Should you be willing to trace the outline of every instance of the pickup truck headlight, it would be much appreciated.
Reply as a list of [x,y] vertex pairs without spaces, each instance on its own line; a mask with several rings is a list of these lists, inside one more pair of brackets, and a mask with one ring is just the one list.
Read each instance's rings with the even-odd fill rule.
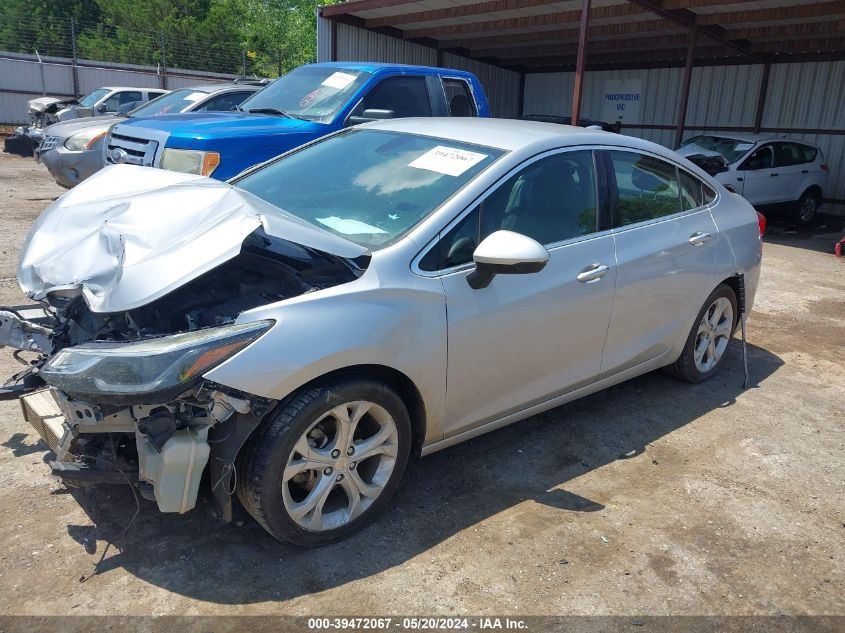
[[72,135],[64,142],[64,147],[71,151],[83,151],[91,149],[97,141],[104,137],[108,131],[110,126],[96,127],[87,129]]
[[165,149],[162,154],[161,165],[162,168],[180,172],[210,176],[220,163],[220,157],[219,153],[194,150],[170,149]]
[[63,349],[53,356],[40,370],[40,375],[49,385],[71,394],[136,395],[187,388],[191,381],[245,347],[270,328],[274,321],[266,320],[218,327],[128,343],[94,342]]

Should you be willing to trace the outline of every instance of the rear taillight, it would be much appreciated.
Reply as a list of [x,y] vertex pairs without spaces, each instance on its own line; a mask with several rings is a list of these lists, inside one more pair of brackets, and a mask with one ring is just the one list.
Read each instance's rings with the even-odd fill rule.
[[829,166],[826,164],[821,164],[820,167],[824,172],[828,173],[829,171]]
[[761,213],[757,211],[759,232],[761,237],[765,234],[766,227],[767,223],[766,217]]

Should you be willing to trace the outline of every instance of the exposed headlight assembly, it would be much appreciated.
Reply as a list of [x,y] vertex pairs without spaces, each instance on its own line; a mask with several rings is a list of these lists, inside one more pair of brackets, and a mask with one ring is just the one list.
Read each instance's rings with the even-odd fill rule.
[[83,151],[91,149],[97,141],[104,137],[111,126],[97,127],[87,129],[74,134],[67,139],[64,144],[65,148],[71,151]]
[[205,176],[210,176],[220,163],[220,157],[219,153],[194,150],[172,149],[165,149],[163,152],[160,166],[164,169]]
[[41,377],[50,385],[72,395],[131,396],[164,392],[178,392],[189,387],[191,382],[205,372],[247,346],[272,326],[273,321],[260,321],[212,328],[129,343],[95,342],[66,348],[58,352],[40,370]]

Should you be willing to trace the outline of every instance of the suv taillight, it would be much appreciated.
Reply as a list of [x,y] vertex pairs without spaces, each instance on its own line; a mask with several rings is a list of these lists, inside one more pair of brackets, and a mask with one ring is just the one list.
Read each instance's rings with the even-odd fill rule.
[[765,234],[767,223],[766,217],[761,213],[757,211],[759,232],[761,237]]
[[824,172],[828,173],[829,171],[829,166],[826,164],[821,164],[820,167]]

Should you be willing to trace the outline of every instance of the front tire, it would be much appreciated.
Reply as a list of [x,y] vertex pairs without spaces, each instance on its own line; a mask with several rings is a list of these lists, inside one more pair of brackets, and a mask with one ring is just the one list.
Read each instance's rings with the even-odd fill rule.
[[320,546],[343,538],[362,528],[381,511],[397,489],[409,458],[411,442],[411,427],[408,412],[401,398],[388,386],[365,378],[350,377],[336,380],[302,391],[282,405],[253,435],[239,458],[237,495],[247,511],[275,538],[306,547]]
[[697,316],[681,355],[676,362],[666,368],[669,373],[682,380],[693,383],[698,383],[708,380],[718,372],[721,368],[737,323],[738,314],[736,297],[732,288],[725,284],[720,284],[707,298]]

